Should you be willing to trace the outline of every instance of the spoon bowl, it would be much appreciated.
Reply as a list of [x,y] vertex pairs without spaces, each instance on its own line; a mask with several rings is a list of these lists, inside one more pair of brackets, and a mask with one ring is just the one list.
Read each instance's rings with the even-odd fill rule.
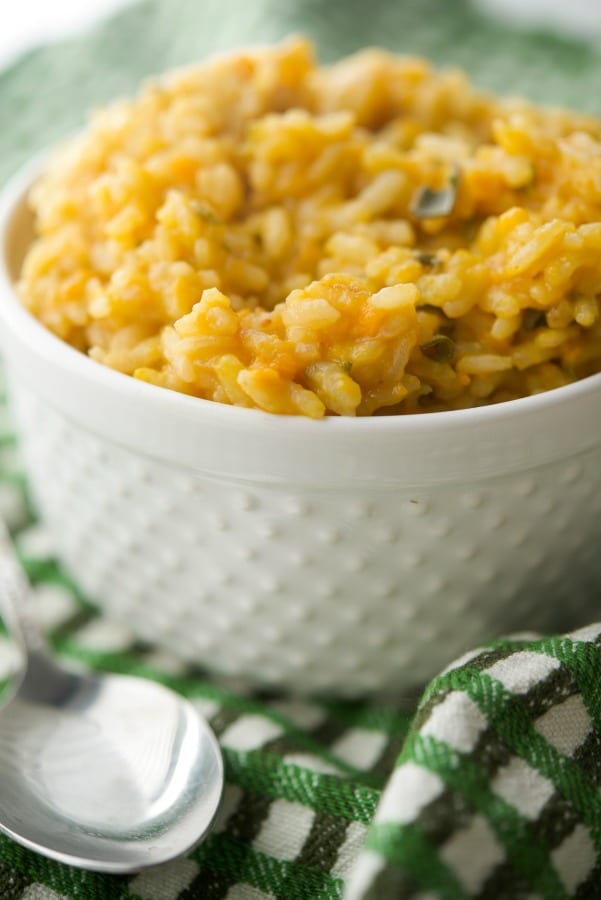
[[7,625],[21,646],[25,662],[22,672],[0,713],[0,830],[26,847],[61,862],[99,872],[130,873],[171,860],[192,848],[207,834],[216,813],[223,788],[223,765],[219,746],[211,730],[192,704],[163,686],[138,677],[80,672],[57,664],[23,612],[27,586],[5,535],[0,527],[0,605]]

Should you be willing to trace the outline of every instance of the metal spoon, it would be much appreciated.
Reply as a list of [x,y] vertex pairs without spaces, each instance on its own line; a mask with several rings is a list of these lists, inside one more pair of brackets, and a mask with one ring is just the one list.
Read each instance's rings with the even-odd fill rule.
[[219,746],[210,728],[191,704],[161,685],[139,678],[72,671],[54,660],[24,612],[29,589],[4,527],[0,522],[0,608],[7,628],[23,650],[24,666],[0,712],[0,830],[19,843],[52,859],[95,871],[125,874],[164,862],[184,853],[206,836],[216,812],[223,788],[223,766]]

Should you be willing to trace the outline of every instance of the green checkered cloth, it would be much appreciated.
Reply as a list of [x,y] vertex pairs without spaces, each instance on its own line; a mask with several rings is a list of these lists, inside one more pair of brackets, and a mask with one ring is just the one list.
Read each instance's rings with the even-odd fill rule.
[[[196,900],[349,900],[570,898],[601,898],[601,624],[561,638],[499,640],[466,656],[429,685],[419,704],[295,700],[221,685],[152,647],[139,645],[123,627],[100,616],[54,560],[51,537],[37,521],[30,504],[4,395],[0,403],[0,510],[8,521],[33,586],[32,615],[50,635],[56,652],[99,669],[143,675],[159,680],[188,697],[209,720],[223,746],[227,783],[218,821],[209,839],[188,857],[132,877],[112,877],[88,873],[46,860],[0,836],[0,900]],[[0,76],[0,181],[25,158],[82,122],[83,109],[135,88],[139,77],[243,43],[265,43],[295,31],[311,34],[326,60],[371,42],[466,67],[481,85],[601,111],[601,47],[520,33],[483,21],[458,0],[327,0],[151,0],[129,10],[81,38],[33,51]],[[0,639],[0,678],[10,663],[10,644]]]

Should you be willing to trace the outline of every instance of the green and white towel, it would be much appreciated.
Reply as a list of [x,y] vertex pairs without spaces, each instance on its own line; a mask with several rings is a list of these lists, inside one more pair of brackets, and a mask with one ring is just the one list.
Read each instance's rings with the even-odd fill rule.
[[[96,875],[48,861],[0,836],[0,900],[327,900],[432,900],[601,898],[601,624],[561,638],[513,638],[476,649],[429,684],[419,703],[315,702],[252,693],[219,684],[150,647],[140,646],[119,626],[100,617],[54,561],[50,536],[34,519],[4,396],[0,403],[0,510],[12,525],[16,545],[33,584],[32,614],[50,634],[56,651],[100,669],[140,674],[162,681],[190,698],[210,720],[224,750],[227,781],[223,805],[211,838],[187,858],[129,878]],[[459,0],[294,0],[147,0],[81,38],[33,51],[0,76],[0,181],[27,157],[78,125],[86,108],[133,89],[142,76],[237,45],[277,40],[293,31],[314,37],[324,60],[370,43],[429,56],[442,64],[461,64],[482,85],[601,112],[601,46],[519,34],[480,19]],[[0,643],[0,675],[9,655],[3,639]]]

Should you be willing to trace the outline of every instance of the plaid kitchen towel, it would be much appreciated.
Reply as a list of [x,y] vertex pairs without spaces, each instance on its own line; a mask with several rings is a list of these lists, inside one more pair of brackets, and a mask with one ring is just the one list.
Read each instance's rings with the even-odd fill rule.
[[[96,668],[144,675],[161,681],[190,698],[214,727],[224,752],[227,784],[216,826],[206,843],[184,859],[129,878],[91,874],[46,860],[0,836],[0,900],[321,900],[371,900],[467,898],[516,899],[601,898],[601,624],[558,638],[517,637],[476,649],[430,683],[419,703],[308,701],[255,693],[219,683],[148,646],[141,646],[120,626],[99,616],[54,560],[51,538],[37,521],[30,504],[4,395],[0,396],[0,510],[12,527],[16,546],[33,585],[32,615],[50,635],[57,652]],[[480,19],[459,0],[369,0],[294,0],[202,0],[146,0],[78,39],[33,51],[0,76],[0,181],[28,156],[79,124],[85,108],[133,88],[141,76],[236,45],[276,40],[293,31],[310,34],[325,60],[371,42],[465,66],[480,84],[600,111],[601,46],[514,33]],[[14,663],[9,640],[0,637],[0,676]]]

